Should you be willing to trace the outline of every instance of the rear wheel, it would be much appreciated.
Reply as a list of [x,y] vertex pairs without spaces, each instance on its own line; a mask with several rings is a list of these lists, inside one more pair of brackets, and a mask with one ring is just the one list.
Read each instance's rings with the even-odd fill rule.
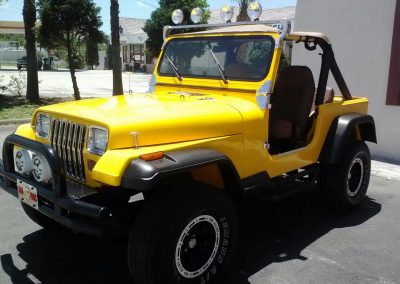
[[201,186],[194,186],[197,188],[188,188],[158,195],[148,200],[131,232],[128,251],[128,259],[130,271],[137,283],[149,284],[190,283],[214,283],[221,277],[231,258],[237,232],[237,222],[234,207],[229,197],[223,192],[217,189]]
[[340,210],[347,210],[355,207],[361,203],[365,198],[369,183],[371,168],[371,160],[369,150],[365,142],[355,142],[347,148],[340,162],[334,165],[322,165],[322,167],[318,183],[319,185],[319,189],[323,195],[324,199],[333,207]]

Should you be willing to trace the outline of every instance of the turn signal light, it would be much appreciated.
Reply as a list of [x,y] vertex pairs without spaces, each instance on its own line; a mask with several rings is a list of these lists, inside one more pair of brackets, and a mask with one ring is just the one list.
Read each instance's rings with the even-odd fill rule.
[[156,160],[161,159],[164,157],[164,152],[156,152],[154,153],[144,154],[140,156],[140,159],[147,161],[152,161]]

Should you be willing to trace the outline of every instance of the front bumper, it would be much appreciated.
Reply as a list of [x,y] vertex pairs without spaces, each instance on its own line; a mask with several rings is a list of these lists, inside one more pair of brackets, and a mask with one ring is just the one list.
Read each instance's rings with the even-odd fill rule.
[[[103,235],[107,217],[110,215],[107,208],[80,200],[76,195],[72,195],[67,192],[69,182],[66,180],[62,164],[60,158],[50,146],[13,134],[6,138],[3,148],[3,164],[0,159],[0,183],[2,177],[4,181],[3,188],[9,193],[18,198],[18,194],[16,184],[18,179],[37,188],[39,203],[38,211],[59,223],[75,231],[98,236]],[[47,160],[50,166],[52,174],[52,183],[48,186],[41,184],[34,180],[15,172],[14,168],[13,151],[14,145],[33,151],[44,156]]]

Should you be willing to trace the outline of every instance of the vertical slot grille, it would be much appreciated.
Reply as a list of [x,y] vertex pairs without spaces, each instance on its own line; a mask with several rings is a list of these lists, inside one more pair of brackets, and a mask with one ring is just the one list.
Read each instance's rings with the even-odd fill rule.
[[85,181],[85,174],[83,152],[84,142],[86,131],[86,127],[79,124],[73,123],[68,121],[53,119],[51,129],[51,144],[53,148],[57,153],[61,160],[64,166],[64,170],[67,176],[70,176],[82,181]]

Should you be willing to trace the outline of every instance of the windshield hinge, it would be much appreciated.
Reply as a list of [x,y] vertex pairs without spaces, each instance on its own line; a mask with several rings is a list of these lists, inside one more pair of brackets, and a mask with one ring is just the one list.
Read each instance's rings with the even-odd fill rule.
[[270,145],[267,139],[266,141],[265,139],[264,144],[264,148],[265,150],[269,150],[270,149]]

